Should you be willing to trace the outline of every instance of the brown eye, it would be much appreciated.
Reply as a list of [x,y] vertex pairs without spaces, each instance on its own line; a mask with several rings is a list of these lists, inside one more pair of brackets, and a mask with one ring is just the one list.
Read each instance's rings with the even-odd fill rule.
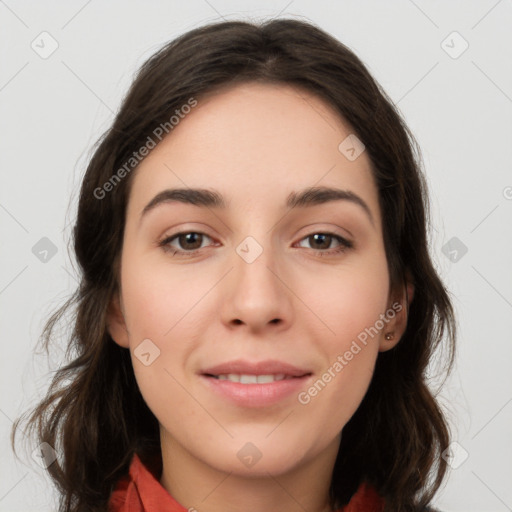
[[202,248],[202,244],[204,241],[205,237],[209,239],[211,237],[199,232],[181,232],[166,238],[159,243],[166,251],[170,251],[175,254],[186,253],[192,254]]
[[[319,233],[321,232],[309,235],[302,240],[307,240],[310,245],[310,248],[317,251],[320,251],[320,254],[325,253],[334,253],[341,252],[354,246],[351,242],[340,236],[333,233]],[[338,246],[333,249],[330,246],[333,241],[338,241]]]
[[177,239],[179,244],[181,248],[193,250],[197,249],[201,247],[202,239],[203,235],[201,233],[191,232],[187,233],[178,235]]
[[332,235],[320,233],[318,234],[314,234],[307,237],[311,244],[313,249],[329,249],[333,239]]

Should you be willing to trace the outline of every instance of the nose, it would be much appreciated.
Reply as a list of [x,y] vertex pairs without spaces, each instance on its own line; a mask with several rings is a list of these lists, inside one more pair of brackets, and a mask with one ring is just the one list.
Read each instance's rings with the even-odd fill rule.
[[268,243],[264,246],[255,241],[251,236],[239,245],[231,260],[233,268],[224,281],[221,314],[223,323],[231,328],[235,326],[244,326],[249,331],[255,333],[270,329],[274,332],[285,329],[292,323],[292,295],[284,267],[284,261]]

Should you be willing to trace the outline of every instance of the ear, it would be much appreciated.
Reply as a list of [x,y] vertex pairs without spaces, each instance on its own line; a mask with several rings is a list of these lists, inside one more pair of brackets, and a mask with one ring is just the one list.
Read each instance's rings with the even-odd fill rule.
[[107,328],[110,335],[114,341],[120,346],[124,348],[129,348],[129,336],[124,317],[122,305],[120,301],[119,293],[115,292],[109,305],[107,313]]
[[409,306],[413,299],[415,290],[410,273],[408,270],[405,275],[405,281],[402,286],[395,287],[390,293],[388,300],[388,308],[385,314],[388,320],[381,332],[381,338],[379,344],[379,351],[383,352],[395,347],[403,336],[407,326]]

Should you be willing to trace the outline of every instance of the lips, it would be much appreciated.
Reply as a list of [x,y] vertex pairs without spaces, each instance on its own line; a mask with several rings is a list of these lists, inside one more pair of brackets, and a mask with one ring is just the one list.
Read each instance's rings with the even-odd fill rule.
[[301,368],[282,361],[270,360],[255,362],[236,360],[209,367],[199,372],[202,382],[210,392],[224,400],[239,407],[268,407],[281,403],[297,394],[312,378],[313,373],[306,368]]
[[273,380],[279,380],[292,378],[303,377],[311,374],[311,371],[277,360],[268,360],[257,362],[251,362],[240,360],[234,360],[207,368],[199,372],[203,375],[217,378],[227,376],[232,376],[231,379],[236,380],[236,376],[249,376],[266,377],[273,376]]
[[235,360],[207,368],[198,372],[202,382],[212,394],[237,406],[246,408],[267,407],[281,403],[286,404],[285,400],[295,396],[312,378],[312,372],[305,368],[301,368],[281,361],[271,360],[256,362],[249,362],[241,360]]

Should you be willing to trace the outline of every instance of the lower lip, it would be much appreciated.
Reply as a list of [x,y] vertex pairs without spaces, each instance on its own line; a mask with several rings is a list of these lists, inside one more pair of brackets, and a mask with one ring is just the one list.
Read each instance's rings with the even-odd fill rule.
[[312,376],[310,375],[281,380],[263,384],[242,384],[226,380],[221,380],[203,375],[201,377],[208,387],[221,396],[235,403],[236,405],[246,407],[259,407],[268,406],[277,403],[293,394],[298,394],[302,388],[304,390],[307,380]]

